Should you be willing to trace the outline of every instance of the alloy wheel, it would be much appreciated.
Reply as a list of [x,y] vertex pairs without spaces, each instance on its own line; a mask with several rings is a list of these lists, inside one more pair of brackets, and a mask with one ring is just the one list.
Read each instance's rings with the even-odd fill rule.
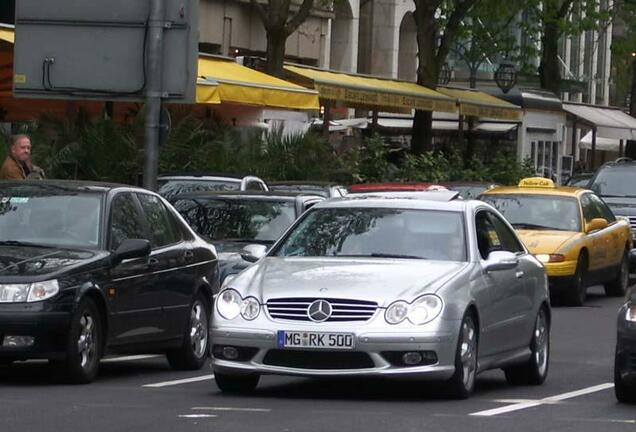
[[77,345],[77,350],[80,357],[80,365],[83,369],[92,362],[96,352],[96,346],[95,342],[96,338],[96,329],[93,318],[90,313],[86,312],[82,316],[79,321],[80,329]]
[[190,342],[192,347],[192,351],[196,357],[201,358],[205,353],[208,341],[208,334],[206,314],[206,309],[200,301],[194,303],[191,312],[191,317]]

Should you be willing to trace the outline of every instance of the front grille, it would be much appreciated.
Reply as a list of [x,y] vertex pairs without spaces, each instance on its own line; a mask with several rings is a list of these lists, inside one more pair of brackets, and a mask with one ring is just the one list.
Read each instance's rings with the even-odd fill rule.
[[320,351],[303,351],[274,349],[268,351],[263,360],[266,365],[305,369],[333,370],[342,369],[357,369],[374,368],[374,363],[367,353],[360,352]]
[[368,301],[345,299],[323,298],[280,298],[268,300],[266,305],[269,314],[272,318],[277,319],[300,321],[311,321],[307,313],[309,307],[315,300],[324,300],[330,303],[332,310],[332,314],[325,322],[329,322],[367,321],[373,316],[378,307],[377,303]]

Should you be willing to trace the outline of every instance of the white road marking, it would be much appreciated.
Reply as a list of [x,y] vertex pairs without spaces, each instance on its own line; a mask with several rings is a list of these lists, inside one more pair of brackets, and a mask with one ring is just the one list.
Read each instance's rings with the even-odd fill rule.
[[503,407],[472,413],[469,415],[474,416],[492,416],[524,409],[542,405],[549,404],[584,395],[605,390],[613,387],[614,383],[605,383],[599,385],[545,398],[533,401],[531,400],[517,403]]
[[192,410],[199,410],[222,411],[230,411],[251,412],[271,412],[271,409],[255,408],[246,408],[226,407],[193,407]]
[[140,360],[153,358],[162,357],[161,355],[130,355],[132,356],[113,357],[102,359],[101,362],[106,363],[120,362]]
[[144,385],[142,387],[158,388],[163,387],[176,385],[195,382],[209,380],[213,379],[215,375],[211,374],[210,375],[206,375],[178,380],[168,381],[150,384]]
[[187,414],[185,415],[178,415],[179,418],[214,418],[218,417],[216,415],[206,414]]

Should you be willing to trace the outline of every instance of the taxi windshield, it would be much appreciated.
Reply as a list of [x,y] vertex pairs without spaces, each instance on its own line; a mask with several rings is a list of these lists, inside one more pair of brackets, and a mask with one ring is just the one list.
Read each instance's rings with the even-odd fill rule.
[[481,199],[498,209],[515,229],[521,229],[576,231],[581,229],[580,213],[577,200],[573,197],[546,195],[516,194],[493,194],[491,195],[483,195]]

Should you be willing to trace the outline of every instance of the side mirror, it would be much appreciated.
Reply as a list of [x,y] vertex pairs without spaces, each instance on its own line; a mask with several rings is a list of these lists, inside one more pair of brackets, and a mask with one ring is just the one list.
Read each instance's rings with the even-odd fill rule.
[[262,257],[266,255],[267,251],[267,247],[265,245],[257,244],[251,244],[244,247],[240,253],[243,259],[249,262],[255,262],[262,258]]
[[588,233],[594,231],[600,230],[605,228],[608,226],[608,222],[606,219],[602,218],[595,218],[590,221],[590,222],[585,224],[585,232]]
[[128,259],[144,257],[149,255],[151,251],[150,242],[144,239],[125,239],[113,253],[111,257],[111,261],[113,265],[117,265],[124,260]]
[[484,266],[484,270],[487,272],[492,272],[496,271],[509,270],[513,269],[517,267],[519,263],[519,259],[514,253],[506,251],[494,251],[489,254]]

